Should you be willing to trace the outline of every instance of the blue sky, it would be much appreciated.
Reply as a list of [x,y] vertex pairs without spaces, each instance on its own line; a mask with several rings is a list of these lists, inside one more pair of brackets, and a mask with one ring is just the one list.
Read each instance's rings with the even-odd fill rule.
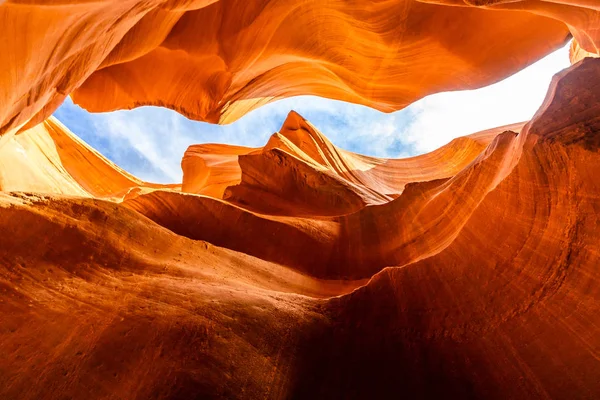
[[368,155],[393,158],[407,157],[431,151],[457,137],[494,127],[530,119],[541,104],[553,74],[569,66],[567,46],[499,83],[478,90],[441,93],[429,96],[400,111],[387,114],[362,106],[310,96],[303,96],[281,100],[253,111],[234,123],[222,126],[189,120],[174,111],[158,107],[143,107],[131,110],[92,114],[74,105],[70,98],[53,114],[72,131],[118,165],[142,179],[155,182],[182,182],[180,161],[188,145],[200,143],[225,143],[256,147],[264,145],[271,134],[278,130],[290,110],[295,110],[307,119],[338,146],[344,149]]

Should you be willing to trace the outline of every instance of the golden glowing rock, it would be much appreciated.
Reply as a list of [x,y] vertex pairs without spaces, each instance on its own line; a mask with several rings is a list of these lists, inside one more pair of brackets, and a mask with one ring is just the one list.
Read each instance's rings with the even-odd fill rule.
[[384,204],[400,196],[407,183],[447,178],[453,176],[471,163],[497,134],[510,129],[518,133],[523,124],[515,124],[456,139],[430,154],[404,159],[382,159],[360,155],[337,148],[321,133],[293,110],[288,116],[279,132],[275,133],[263,148],[257,149],[214,144],[190,146],[183,159],[182,166],[184,173],[182,191],[220,198],[257,212],[285,215],[331,216],[347,214],[369,205]]
[[190,146],[185,153],[181,164],[183,172],[182,192],[203,194],[222,199],[225,189],[229,186],[240,183],[241,177],[241,170],[238,163],[238,156],[250,153],[256,149],[239,146],[224,145],[216,144],[205,144]]
[[[597,398],[600,304],[600,228],[600,151],[600,59],[586,58],[555,77],[544,103],[532,121],[459,138],[435,152],[403,161],[364,157],[338,149],[295,112],[262,150],[218,145],[191,147],[186,154],[188,189],[213,191],[216,197],[136,186],[131,191],[140,192],[122,202],[111,194],[131,185],[98,184],[97,194],[117,202],[76,195],[0,192],[0,226],[6,234],[0,242],[0,398],[129,398],[396,398],[399,387],[408,398]],[[19,144],[38,166],[56,164],[62,145],[71,150],[47,173],[28,172],[25,187],[41,181],[50,190],[87,187],[102,180],[117,181],[113,165],[96,174],[101,158],[69,135],[55,120],[51,120],[8,141],[6,148],[17,153]],[[360,199],[351,213],[331,215],[335,198]],[[220,198],[224,182],[233,181],[231,200]],[[283,159],[278,169],[267,170],[269,161]],[[258,178],[259,164],[273,177]],[[233,169],[233,155],[239,155],[240,169]],[[379,193],[371,203],[366,192]],[[268,203],[280,208],[269,214]],[[73,168],[75,159],[87,168]]]
[[[269,399],[359,398],[600,399],[600,110],[599,7],[596,1],[408,0],[355,1],[227,0],[11,0],[0,3],[0,134],[0,399],[179,399],[210,398]],[[532,120],[459,138],[428,154],[398,160],[367,157],[340,149],[294,111],[261,149],[209,144],[191,146],[182,158],[183,184],[161,185],[143,182],[112,164],[48,115],[71,93],[75,101],[93,111],[130,108],[145,104],[164,105],[197,119],[225,123],[268,101],[299,94],[314,94],[364,104],[390,112],[432,92],[479,87],[511,74],[566,42],[569,30],[575,38],[571,51],[572,67],[556,75],[543,104]]]
[[32,127],[45,119],[72,93],[74,101],[90,111],[105,111],[148,105],[167,106],[194,119],[224,123],[233,121],[250,110],[275,99],[302,94],[311,94],[365,104],[383,111],[397,110],[428,94],[448,90],[476,88],[495,82],[517,71],[565,43],[570,29],[585,51],[597,53],[599,45],[597,24],[599,12],[594,2],[560,2],[530,1],[465,3],[449,0],[442,5],[412,0],[342,2],[315,0],[293,1],[191,0],[113,0],[98,2],[70,0],[9,0],[0,4],[0,41],[3,45],[3,66],[0,73],[0,133],[12,134],[23,126]]
[[593,53],[582,49],[577,40],[573,40],[570,47],[569,56],[571,63],[574,64],[586,57],[599,57],[599,54],[597,52]]
[[165,188],[177,188],[181,185],[165,185],[143,182],[120,168],[93,149],[72,133],[55,118],[52,117],[42,123],[6,140],[5,144],[0,149],[0,191],[18,191],[61,194],[119,200],[132,189],[142,187],[150,189]]

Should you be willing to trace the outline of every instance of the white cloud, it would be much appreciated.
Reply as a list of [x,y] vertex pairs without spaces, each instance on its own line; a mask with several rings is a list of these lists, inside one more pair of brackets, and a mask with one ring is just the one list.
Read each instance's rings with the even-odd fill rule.
[[[181,171],[176,159],[181,159],[182,149],[175,144],[180,140],[179,135],[178,118],[170,113],[160,113],[162,118],[157,118],[151,113],[140,113],[116,112],[105,114],[100,118],[94,120],[94,125],[98,134],[105,135],[111,146],[113,153],[127,152],[133,149],[144,158],[157,170],[170,181],[177,181],[181,179]],[[164,134],[167,132],[174,132],[170,135]],[[184,145],[183,152],[188,147]]]
[[404,143],[413,147],[417,153],[429,152],[435,149],[455,138],[487,129],[531,119],[543,101],[553,75],[569,65],[568,45],[516,74],[500,82],[478,90],[441,93],[427,97],[410,106],[416,114],[414,121],[405,129],[400,130]]
[[191,144],[210,142],[237,144],[255,147],[262,146],[273,132],[278,130],[288,112],[293,109],[310,121],[337,145],[349,150],[369,155],[385,157],[405,157],[433,150],[457,137],[494,127],[530,119],[542,102],[552,75],[569,65],[567,46],[524,70],[501,82],[479,90],[435,94],[419,101],[403,110],[388,115],[363,106],[309,96],[285,99],[265,106],[248,114],[233,124],[221,126],[191,121],[173,111],[155,107],[144,107],[133,110],[98,114],[90,114],[75,106],[69,99],[56,113],[59,119],[87,141],[125,169],[145,180],[164,182],[181,182],[180,162],[186,148]]

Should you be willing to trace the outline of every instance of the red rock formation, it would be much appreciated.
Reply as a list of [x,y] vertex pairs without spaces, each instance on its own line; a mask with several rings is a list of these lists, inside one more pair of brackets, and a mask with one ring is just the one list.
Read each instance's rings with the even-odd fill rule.
[[238,156],[250,153],[256,149],[239,146],[224,145],[216,144],[202,144],[198,145],[190,146],[185,153],[181,165],[183,172],[182,192],[193,193],[202,194],[217,198],[222,198],[225,190],[228,186],[239,184],[241,180],[241,170],[238,163]]
[[11,135],[23,127],[32,127],[46,119],[70,93],[75,102],[92,111],[104,111],[148,105],[158,105],[172,108],[194,119],[224,123],[233,121],[250,110],[273,100],[300,94],[312,94],[364,104],[385,111],[397,110],[428,94],[441,91],[481,87],[506,77],[564,44],[570,30],[584,51],[597,53],[600,41],[597,26],[599,11],[595,1],[479,1],[445,0],[423,1],[409,0],[344,2],[315,0],[294,1],[268,0],[113,0],[97,2],[74,0],[8,0],[0,4],[0,42],[4,45],[0,77],[0,134]]
[[324,318],[313,309],[313,299],[347,293],[362,282],[321,282],[278,265],[176,235],[121,205],[99,200],[42,195],[1,193],[0,198],[0,225],[5,233],[0,246],[0,348],[3,356],[0,362],[0,397],[4,399],[107,398],[153,398],[260,397],[270,390],[274,396],[284,393],[289,376],[272,367],[293,360],[298,350],[286,346],[309,335],[301,328]]
[[[318,346],[306,365],[299,397],[317,392],[322,396],[386,397],[398,386],[412,397],[493,398],[595,398],[599,395],[597,387],[600,343],[596,321],[600,305],[599,274],[599,185],[596,176],[600,168],[599,137],[600,63],[587,59],[554,81],[546,104],[522,132],[522,154],[512,171],[481,202],[451,245],[437,255],[402,268],[389,268],[376,275],[368,284],[349,295],[328,302],[327,306],[333,327],[318,334],[311,343]],[[335,359],[347,353],[349,348],[355,349],[342,363]]]
[[0,149],[0,191],[21,191],[64,194],[119,200],[130,191],[142,187],[148,189],[177,188],[181,185],[165,185],[143,182],[112,163],[72,133],[52,116],[47,120],[15,137],[8,138]]
[[[0,194],[0,225],[5,234],[0,249],[0,398],[38,399],[43,398],[398,398],[599,398],[600,310],[600,183],[600,59],[586,58],[555,77],[544,103],[532,121],[460,138],[432,153],[405,160],[387,160],[365,157],[338,149],[294,112],[263,149],[242,149],[215,145],[193,146],[186,152],[184,189],[214,196],[153,187],[123,173],[51,120],[8,140],[3,154],[15,161],[23,151],[31,162],[21,164],[21,181],[10,172],[8,160],[0,164],[5,192]],[[121,202],[122,193],[132,186],[135,190]],[[11,190],[45,191],[51,194],[15,192]]]
[[[280,131],[271,138],[263,150],[238,157],[242,175],[241,184],[227,188],[224,201],[169,192],[156,192],[133,199],[125,204],[178,234],[212,243],[305,271],[314,276],[333,279],[346,278],[367,278],[387,265],[403,265],[432,254],[444,248],[454,237],[479,201],[497,184],[498,174],[506,173],[505,161],[514,149],[515,133],[498,134],[509,128],[520,131],[522,123],[456,139],[433,153],[402,160],[386,160],[361,156],[338,149],[296,113],[291,113]],[[236,230],[229,229],[229,221],[236,221]]]
[[451,177],[473,161],[485,146],[500,132],[510,129],[519,132],[523,123],[494,129],[457,139],[433,152],[422,156],[398,160],[369,157],[339,149],[309,123],[293,111],[288,116],[279,132],[275,133],[264,147],[260,149],[218,145],[194,145],[187,150],[182,163],[184,192],[209,195],[218,198],[225,197],[228,201],[259,212],[288,215],[340,215],[355,211],[367,205],[384,204],[399,196],[408,182],[425,181]]
[[[379,398],[432,398],[531,399],[600,398],[600,182],[600,59],[599,6],[595,0],[516,1],[411,0],[353,1],[227,0],[9,0],[0,3],[0,135],[0,399]],[[571,67],[555,77],[542,107],[531,121],[461,137],[431,153],[399,161],[367,157],[339,149],[298,114],[292,113],[262,149],[207,144],[190,147],[182,160],[183,184],[161,185],[144,182],[118,168],[49,116],[67,95],[91,111],[104,111],[149,104],[167,106],[195,119],[226,123],[267,102],[300,94],[313,94],[368,105],[383,111],[393,111],[433,92],[479,87],[503,79],[564,43],[572,33]]]
[[589,52],[583,49],[576,40],[572,40],[569,51],[569,56],[572,65],[587,57],[599,57],[598,53]]

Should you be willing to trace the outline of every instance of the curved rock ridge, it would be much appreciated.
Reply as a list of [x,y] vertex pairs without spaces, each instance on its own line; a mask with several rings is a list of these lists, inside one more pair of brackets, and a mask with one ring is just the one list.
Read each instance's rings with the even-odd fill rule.
[[[205,196],[194,196],[159,191],[124,202],[130,207],[180,235],[209,242],[294,268],[317,277],[332,279],[365,279],[388,265],[403,265],[438,252],[451,242],[478,203],[506,172],[509,157],[520,144],[514,139],[524,123],[497,128],[456,139],[436,151],[416,157],[395,160],[366,157],[339,149],[309,123],[296,113],[291,112],[279,132],[273,135],[263,149],[251,149],[217,145],[202,146],[203,154],[196,153],[197,146],[193,146],[185,153],[184,166],[194,157],[212,163],[210,167],[184,172],[184,192],[186,181],[201,181],[209,174],[224,176],[233,172],[232,159],[239,157],[240,183],[225,189],[223,201]],[[202,194],[211,189],[209,185],[196,192]],[[236,221],[236,229],[230,229],[228,221]]]
[[9,138],[0,149],[0,191],[21,191],[62,194],[119,200],[131,191],[135,192],[139,189],[178,188],[179,184],[169,185],[155,184],[142,181],[118,167],[80,139],[54,117],[51,117],[42,123],[16,136]]
[[[310,343],[318,346],[306,362],[297,394],[300,398],[316,391],[325,397],[365,396],[386,397],[398,386],[420,398],[563,398],[567,397],[594,398],[599,395],[597,386],[600,344],[596,322],[600,304],[598,241],[600,237],[598,211],[600,186],[595,176],[600,170],[600,63],[588,59],[556,77],[544,105],[524,130],[522,154],[509,174],[484,198],[454,241],[440,253],[402,268],[387,268],[372,278],[368,284],[349,295],[328,301],[328,315],[335,321],[331,328],[316,336]],[[350,347],[357,349],[344,363],[336,359]],[[573,371],[566,376],[560,374],[566,370]],[[354,382],[350,388],[341,382]]]
[[[354,279],[367,278],[388,265],[403,265],[438,252],[452,241],[483,197],[491,190],[511,167],[510,158],[518,149],[519,143],[514,132],[506,131],[498,136],[469,166],[452,178],[412,184],[397,198],[387,203],[359,208],[355,212],[323,219],[321,211],[311,218],[306,213],[320,203],[325,210],[335,209],[336,201],[329,201],[333,192],[341,210],[347,210],[349,191],[343,193],[337,185],[323,179],[317,182],[317,189],[330,196],[307,198],[305,194],[298,195],[296,184],[286,185],[282,191],[276,191],[279,182],[262,186],[265,195],[258,197],[251,194],[248,199],[236,200],[239,206],[207,197],[159,191],[127,200],[125,204],[178,234],[206,241],[295,268],[316,277],[334,279]],[[279,167],[278,177],[290,179],[305,176],[309,188],[315,176],[296,169],[296,165],[282,162],[275,165]],[[280,216],[284,207],[276,207],[285,201],[298,207],[289,207],[293,214]],[[278,170],[261,164],[267,176],[263,181],[272,182],[269,176]],[[250,211],[258,207],[264,210],[270,207],[276,208],[274,213]],[[236,230],[229,229],[227,221],[236,221]],[[271,159],[274,150],[269,150],[267,159]],[[253,202],[258,205],[252,207],[244,205]],[[286,189],[289,199],[282,198]],[[266,201],[266,207],[257,204]],[[241,196],[250,193],[242,190]],[[279,155],[290,154],[279,151]]]
[[[328,397],[343,398],[347,396],[389,398],[399,386],[416,398],[563,398],[572,396],[591,399],[599,395],[597,386],[600,344],[596,322],[599,310],[598,269],[598,197],[589,193],[598,193],[598,147],[590,151],[577,144],[551,143],[544,141],[525,152],[513,172],[486,196],[454,241],[437,255],[402,268],[389,268],[374,277],[367,285],[348,296],[331,301],[327,307],[334,326],[310,341],[316,348],[304,365],[296,395],[302,398],[316,392]],[[357,349],[343,359],[349,348]],[[565,370],[573,371],[568,376],[560,375]]]
[[587,57],[598,57],[600,56],[598,52],[594,53],[584,50],[579,44],[576,40],[572,40],[569,51],[569,56],[571,64],[574,64]]
[[310,94],[363,104],[388,112],[400,109],[429,94],[449,90],[471,89],[488,85],[516,72],[564,44],[571,33],[584,51],[597,54],[600,41],[597,28],[599,10],[594,1],[443,1],[394,0],[390,1],[274,0],[112,0],[99,2],[79,0],[8,0],[0,3],[0,41],[3,45],[3,65],[0,76],[0,134],[8,136],[42,122],[71,94],[74,101],[90,111],[106,111],[148,105],[169,107],[193,119],[221,123],[231,122],[253,109],[277,99],[303,94]]
[[[0,244],[0,398],[38,399],[83,398],[179,399],[196,398],[284,399],[345,398],[394,398],[552,399],[600,397],[600,248],[600,58],[586,58],[555,76],[544,103],[531,121],[472,135],[433,153],[406,160],[378,160],[341,151],[294,112],[264,149],[246,149],[212,145],[191,148],[188,184],[201,188],[214,172],[224,171],[207,188],[239,180],[231,189],[246,186],[272,194],[246,203],[211,196],[161,189],[121,199],[94,199],[85,194],[0,193],[0,227],[6,234]],[[294,176],[297,190],[305,172],[307,181],[325,176],[317,188],[343,197],[356,195],[364,204],[348,214],[307,213],[320,203],[333,210],[335,202],[313,199],[304,193],[275,191]],[[14,148],[20,139],[35,162],[51,158],[48,143],[67,143],[49,135],[52,120],[9,141]],[[245,160],[265,164],[278,156],[284,161],[269,180],[244,181]],[[86,181],[75,172],[37,172],[30,181],[71,183],[73,187],[100,179],[98,172]],[[362,190],[393,186],[399,196],[376,204],[367,204],[357,187]],[[280,206],[285,201],[306,204],[301,215],[259,211],[258,200]],[[373,166],[351,179],[353,168],[339,168],[360,162]],[[439,165],[443,177],[421,181]],[[393,174],[404,162],[416,168]],[[460,152],[465,143],[474,146],[467,157]],[[240,170],[232,168],[234,156],[239,157]]]
[[495,10],[500,10],[525,11],[562,21],[569,26],[571,33],[582,49],[590,53],[597,54],[600,52],[600,33],[598,30],[598,11],[600,11],[600,4],[593,0],[562,0],[552,1],[544,0],[540,1],[524,0],[418,0],[426,3],[444,5],[451,5],[465,7],[480,7],[484,9]]
[[206,195],[217,198],[222,198],[225,190],[229,186],[238,184],[241,180],[241,170],[238,163],[238,156],[248,154],[259,149],[240,146],[217,144],[199,144],[190,146],[186,151],[182,160],[181,165],[183,173],[182,191],[188,193],[193,193]]
[[[4,399],[111,398],[145,399],[152,398],[215,398],[222,397],[259,398],[269,390],[273,396],[283,395],[292,382],[284,371],[278,372],[274,366],[290,366],[301,351],[282,347],[308,337],[313,322],[325,319],[315,310],[314,299],[347,293],[366,282],[321,281],[272,263],[176,235],[117,203],[86,198],[13,192],[0,194],[0,227],[7,233],[0,244],[0,346],[3,356],[0,362],[0,397]],[[249,319],[254,319],[254,328],[247,325]]]
[[472,162],[497,134],[510,129],[519,132],[524,123],[493,129],[457,139],[435,151],[416,157],[401,159],[383,159],[361,155],[338,148],[311,124],[292,110],[279,131],[272,136],[263,148],[255,149],[213,144],[192,146],[187,150],[182,163],[184,192],[209,195],[218,198],[224,198],[228,201],[260,213],[303,216],[333,216],[351,213],[369,205],[384,204],[399,196],[407,183],[447,178],[453,176]]

